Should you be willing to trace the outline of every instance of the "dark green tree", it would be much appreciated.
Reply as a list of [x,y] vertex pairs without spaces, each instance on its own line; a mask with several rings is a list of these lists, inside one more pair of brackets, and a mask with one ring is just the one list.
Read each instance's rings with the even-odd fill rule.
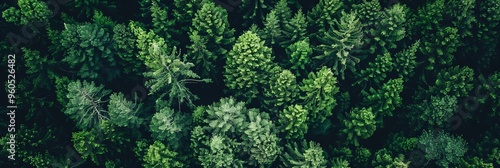
[[168,107],[169,106],[161,107],[160,103],[166,103],[158,100],[156,105],[159,110],[155,113],[150,122],[149,129],[151,131],[153,139],[168,143],[165,144],[172,150],[175,151],[184,145],[182,143],[188,135],[190,128],[191,122],[191,117],[185,114],[180,112],[176,112]]
[[320,39],[321,43],[318,47],[318,50],[322,53],[319,55],[314,57],[317,61],[319,65],[325,65],[330,67],[334,70],[335,74],[341,76],[343,80],[345,78],[344,71],[348,68],[354,72],[355,70],[354,68],[356,64],[360,62],[360,59],[355,56],[354,55],[355,50],[362,45],[362,27],[361,23],[357,17],[355,13],[351,13],[347,14],[343,13],[342,17],[338,20],[332,21],[336,24],[331,24],[328,30],[321,34],[323,35]]
[[321,147],[315,142],[311,141],[310,140],[308,144],[305,140],[301,142],[303,143],[298,144],[294,142],[286,144],[286,149],[284,154],[279,156],[282,162],[281,167],[290,167],[294,168],[305,167],[309,167],[326,168],[327,161],[325,157],[325,153]]
[[115,93],[110,95],[109,99],[108,110],[109,114],[110,122],[118,126],[124,127],[135,128],[139,128],[145,120],[137,116],[141,111],[142,103],[138,103],[136,98],[134,101],[127,100],[122,93]]
[[114,56],[114,44],[111,35],[103,28],[96,24],[64,24],[65,28],[61,33],[60,45],[64,50],[64,58],[62,61],[66,62],[69,66],[77,71],[77,75],[82,78],[93,79],[103,78],[103,74],[105,80],[109,81],[118,76],[119,72],[116,68],[116,62]]
[[261,23],[261,21],[265,19],[266,14],[271,10],[272,10],[276,2],[277,1],[271,0],[242,0],[240,5],[239,6],[238,13],[243,16],[243,26],[247,27],[253,24],[257,24]]
[[300,8],[299,11],[288,21],[284,22],[283,20],[284,24],[282,28],[283,32],[283,38],[280,43],[280,47],[286,48],[295,43],[303,40],[307,39],[307,29],[308,23],[304,14]]
[[459,164],[460,160],[464,155],[467,151],[467,142],[461,137],[456,137],[442,131],[432,132],[434,131],[424,131],[419,138],[419,147],[425,154],[425,159],[429,161],[433,161],[437,166],[444,167],[448,167]]
[[377,123],[383,127],[383,118],[389,116],[393,116],[393,111],[398,107],[402,105],[402,99],[400,95],[403,90],[403,82],[402,78],[397,78],[395,79],[391,79],[387,82],[382,85],[382,87],[377,90],[370,88],[368,93],[363,89],[362,94],[364,97],[362,104],[367,107],[371,107],[376,119]]
[[203,4],[199,10],[197,11],[192,19],[192,25],[189,32],[190,43],[187,47],[188,51],[187,59],[195,64],[200,66],[195,67],[196,72],[200,74],[205,78],[209,77],[215,80],[215,79],[222,70],[220,66],[216,66],[218,62],[222,62],[229,56],[228,52],[235,41],[234,34],[235,30],[229,27],[228,14],[226,10],[219,6],[216,6],[213,2],[209,2]]

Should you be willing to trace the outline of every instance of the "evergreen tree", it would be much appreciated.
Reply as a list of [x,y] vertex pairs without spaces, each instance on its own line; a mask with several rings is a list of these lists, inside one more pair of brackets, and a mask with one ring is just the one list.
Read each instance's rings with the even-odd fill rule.
[[333,108],[337,105],[335,95],[339,92],[339,88],[337,86],[337,78],[333,74],[330,68],[323,67],[317,72],[311,72],[306,79],[303,80],[300,86],[300,90],[304,93],[300,98],[304,103],[305,108],[309,111],[309,124],[317,124],[322,122],[326,120],[332,113]]
[[112,92],[109,90],[105,89],[103,85],[96,85],[92,82],[82,81],[84,82],[75,81],[68,84],[67,88],[68,92],[67,97],[69,101],[65,106],[65,111],[63,112],[76,122],[76,126],[80,129],[87,130],[95,127],[99,127],[101,123],[105,120],[109,120],[108,111],[104,108],[104,104],[105,100],[102,99]]
[[237,98],[241,98],[247,102],[249,102],[262,93],[261,89],[269,84],[269,80],[273,70],[276,65],[272,63],[273,57],[271,54],[271,49],[265,46],[263,41],[259,38],[255,32],[248,31],[241,35],[238,39],[232,50],[229,52],[229,56],[226,61],[225,72],[224,74],[226,86],[231,90],[236,92],[235,95]]
[[362,43],[362,38],[361,23],[357,17],[355,13],[351,13],[347,14],[343,13],[342,17],[338,20],[334,21],[337,28],[333,27],[334,24],[330,25],[330,29],[323,34],[323,37],[319,40],[323,43],[318,46],[318,48],[321,53],[321,55],[314,57],[320,65],[325,65],[331,67],[334,71],[336,75],[340,75],[343,80],[345,76],[344,71],[348,68],[353,72],[355,71],[354,66],[361,60],[353,55],[356,48],[360,47]]

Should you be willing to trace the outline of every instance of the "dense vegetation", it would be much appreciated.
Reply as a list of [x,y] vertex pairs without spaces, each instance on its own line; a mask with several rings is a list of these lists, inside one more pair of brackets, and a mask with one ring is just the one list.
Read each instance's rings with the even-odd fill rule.
[[[249,0],[235,1],[203,0],[148,0],[128,1],[94,0],[18,0],[0,2],[2,18],[0,47],[3,69],[7,71],[7,55],[16,54],[16,161],[8,160],[8,134],[1,133],[1,167],[302,167],[319,168],[374,167],[378,168],[439,167],[491,168],[500,166],[500,0],[411,0],[399,2],[395,0]],[[2,129],[8,128],[9,118],[4,115],[1,120]],[[2,104],[2,115],[9,112]]]

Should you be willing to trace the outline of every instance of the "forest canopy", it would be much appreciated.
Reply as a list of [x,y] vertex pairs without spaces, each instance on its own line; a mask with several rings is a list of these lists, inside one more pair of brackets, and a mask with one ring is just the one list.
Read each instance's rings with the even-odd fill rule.
[[[0,2],[2,68],[17,78],[5,82],[5,102],[15,95],[16,114],[14,131],[0,133],[1,154],[0,167],[181,167],[257,167],[330,168],[367,167],[384,168],[439,167],[492,168],[500,165],[500,0],[312,0],[243,0],[235,1],[207,0],[149,0],[127,1],[97,0],[17,0]],[[13,122],[7,115],[2,115],[0,123],[6,129]],[[5,114],[13,110],[1,106],[0,111]],[[15,139],[15,152],[9,149]],[[15,160],[9,157],[15,153]]]

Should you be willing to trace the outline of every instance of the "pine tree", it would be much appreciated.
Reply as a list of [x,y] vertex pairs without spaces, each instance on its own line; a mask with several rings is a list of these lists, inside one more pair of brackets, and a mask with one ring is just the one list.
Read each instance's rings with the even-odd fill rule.
[[100,126],[101,123],[105,120],[109,120],[108,111],[104,107],[104,102],[103,98],[108,95],[111,91],[105,89],[103,85],[96,86],[93,82],[82,81],[84,82],[75,81],[68,84],[67,88],[68,92],[67,97],[69,101],[65,106],[65,111],[63,112],[76,122],[76,126],[80,129],[85,130]]
[[332,67],[336,75],[340,75],[344,80],[344,72],[348,67],[351,71],[355,72],[354,66],[361,60],[353,55],[355,49],[359,47],[362,43],[362,39],[361,24],[355,13],[351,13],[347,14],[343,13],[342,17],[338,20],[334,21],[337,27],[336,29],[332,24],[329,30],[323,34],[323,38],[320,38],[322,44],[318,46],[319,52],[320,50],[322,54],[315,57],[320,66],[326,65],[327,66]]

